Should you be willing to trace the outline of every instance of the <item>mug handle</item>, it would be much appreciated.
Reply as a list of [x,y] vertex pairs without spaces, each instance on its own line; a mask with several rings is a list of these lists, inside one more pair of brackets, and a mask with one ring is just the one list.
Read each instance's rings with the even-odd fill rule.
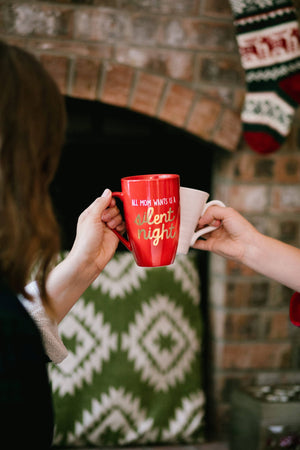
[[[211,232],[215,230],[220,227],[213,226],[210,226],[203,228],[194,233],[191,240],[190,246],[193,246],[199,237],[207,233]],[[217,200],[213,200],[209,202],[205,205],[205,206],[201,216],[202,217],[208,208],[208,207],[216,205],[219,206],[223,207],[227,206],[221,201]]]
[[[132,251],[132,247],[129,241],[124,238],[117,230],[113,229],[112,230],[119,239],[123,244],[129,251]],[[112,195],[113,197],[117,197],[118,198],[123,202],[123,193],[121,192],[113,192]]]

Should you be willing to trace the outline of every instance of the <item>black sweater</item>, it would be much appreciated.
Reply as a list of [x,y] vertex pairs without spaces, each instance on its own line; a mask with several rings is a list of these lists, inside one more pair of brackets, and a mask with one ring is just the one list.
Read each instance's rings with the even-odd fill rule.
[[7,287],[4,282],[0,280],[0,420],[0,449],[6,449],[25,448],[43,450],[50,449],[53,435],[53,412],[50,387],[47,372],[47,360],[39,331],[34,322],[15,295]]

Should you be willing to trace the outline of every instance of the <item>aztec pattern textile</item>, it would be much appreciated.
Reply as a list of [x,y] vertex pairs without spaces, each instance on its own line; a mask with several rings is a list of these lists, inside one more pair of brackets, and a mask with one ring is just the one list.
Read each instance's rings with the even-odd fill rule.
[[50,378],[52,383],[56,421],[54,444],[59,445],[82,446],[116,446],[140,444],[201,442],[203,434],[204,396],[202,387],[201,356],[202,321],[199,305],[200,300],[199,279],[195,253],[178,256],[174,265],[157,268],[143,268],[136,265],[130,252],[116,254],[101,274],[88,289],[61,323],[59,328],[61,336],[70,354],[61,364],[50,366]]
[[245,71],[247,90],[242,116],[245,139],[252,148],[260,153],[270,153],[278,148],[283,142],[290,131],[295,111],[300,101],[300,41],[299,26],[296,11],[291,0],[230,0],[231,5],[235,20],[236,34],[242,65]]

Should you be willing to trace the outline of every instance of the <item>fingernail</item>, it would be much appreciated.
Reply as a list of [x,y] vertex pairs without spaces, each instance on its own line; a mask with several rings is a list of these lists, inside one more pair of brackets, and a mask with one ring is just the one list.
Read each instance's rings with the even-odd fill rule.
[[108,189],[105,189],[102,194],[101,197],[109,197],[111,193],[112,192]]

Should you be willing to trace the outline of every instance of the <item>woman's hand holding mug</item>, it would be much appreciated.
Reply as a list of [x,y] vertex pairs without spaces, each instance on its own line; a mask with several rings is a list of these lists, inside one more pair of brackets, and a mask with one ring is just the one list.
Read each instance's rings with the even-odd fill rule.
[[203,191],[185,187],[180,187],[180,226],[179,241],[177,250],[177,254],[187,254],[190,247],[192,247],[200,236],[215,230],[219,227],[215,226],[209,226],[195,232],[196,227],[200,218],[204,214],[208,207],[215,205],[225,207],[224,203],[218,200],[213,200],[207,203],[206,204],[209,194]]

